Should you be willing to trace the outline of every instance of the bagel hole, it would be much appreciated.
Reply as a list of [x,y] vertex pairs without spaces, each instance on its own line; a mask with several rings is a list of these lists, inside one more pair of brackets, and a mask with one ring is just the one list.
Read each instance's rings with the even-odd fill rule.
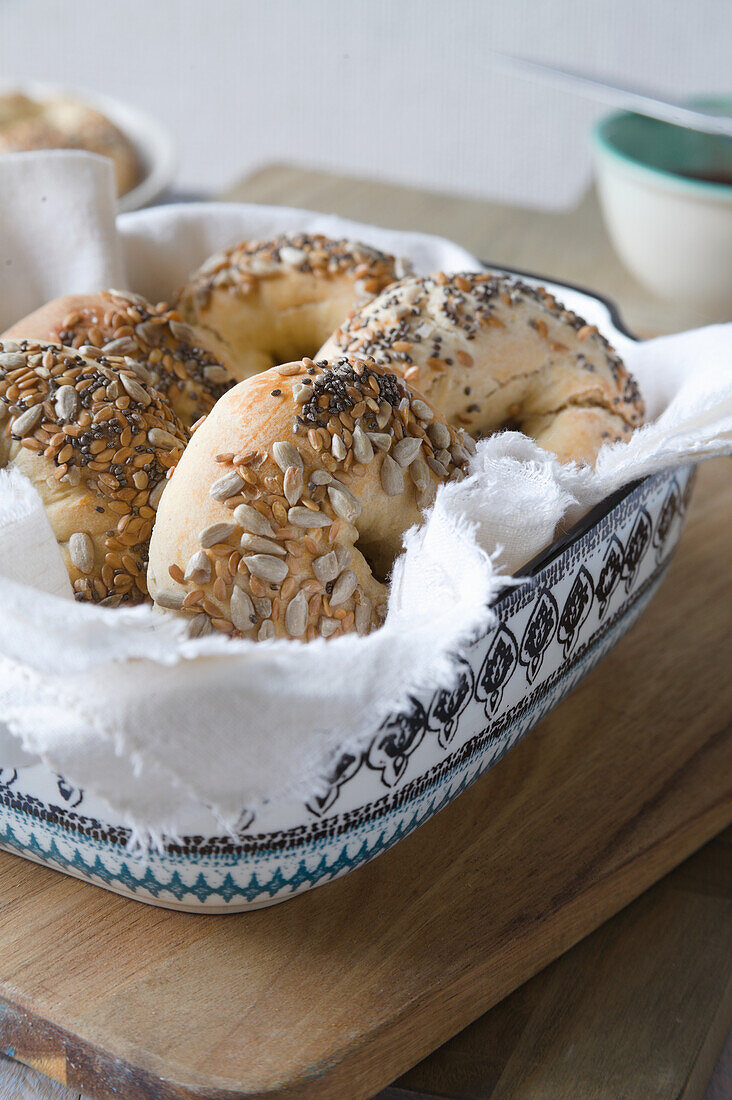
[[375,579],[385,585],[392,570],[393,560],[374,542],[370,542],[365,535],[361,535],[354,545],[354,550],[361,554]]

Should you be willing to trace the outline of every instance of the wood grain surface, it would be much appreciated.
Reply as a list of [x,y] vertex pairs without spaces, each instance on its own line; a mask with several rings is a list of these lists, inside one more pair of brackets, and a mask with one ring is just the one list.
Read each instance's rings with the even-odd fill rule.
[[[460,799],[394,850],[347,878],[271,911],[224,918],[202,918],[149,909],[0,853],[0,1047],[69,1086],[65,1088],[11,1062],[0,1063],[0,1096],[49,1100],[124,1098],[306,1096],[352,1100],[370,1096],[449,1037],[457,1036],[383,1094],[404,1100],[419,1096],[544,1098],[697,1097],[729,1022],[729,838],[720,839],[562,958],[557,957],[726,825],[732,816],[730,780],[732,691],[720,673],[729,650],[732,593],[725,562],[732,526],[730,465],[716,463],[701,472],[683,543],[658,597],[621,645],[512,753]],[[584,283],[616,298],[629,325],[644,333],[677,330],[697,323],[694,316],[649,298],[616,261],[600,223],[593,194],[567,216],[528,211],[272,166],[237,188],[235,198],[313,207],[373,222],[445,233],[488,259]],[[464,1026],[502,998],[504,1002],[462,1032]]]
[[[732,1040],[708,1082],[710,1063],[732,1017],[732,829],[712,841],[624,910],[401,1078],[394,1087],[380,1092],[377,1100],[418,1100],[422,1097],[456,1100],[534,1100],[562,1100],[579,1095],[584,1100],[623,1100],[671,1097],[686,1100],[728,1100],[732,1093]],[[0,1098],[17,1100],[92,1100],[25,1066],[0,1056]]]
[[732,820],[732,683],[718,673],[730,640],[730,575],[724,564],[732,531],[732,486],[727,462],[702,469],[682,545],[658,596],[629,634],[555,711],[471,789],[391,851],[346,878],[272,909],[233,917],[205,918],[152,909],[90,887],[11,855],[0,856],[0,1001],[0,1040],[23,1061],[43,1059],[46,1072],[96,1097],[312,1097],[356,1100],[374,1093],[576,943]]
[[728,830],[612,919],[397,1082],[403,1089],[462,1100],[564,1100],[580,1096],[584,1100],[639,1100],[667,1098],[694,1100],[703,1096],[714,1061],[732,1019],[732,830]]

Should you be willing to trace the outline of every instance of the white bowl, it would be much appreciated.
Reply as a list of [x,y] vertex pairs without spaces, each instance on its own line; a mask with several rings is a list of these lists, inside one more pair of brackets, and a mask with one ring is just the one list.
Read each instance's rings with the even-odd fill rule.
[[0,85],[0,96],[16,91],[39,101],[61,97],[72,98],[104,114],[124,135],[134,148],[140,167],[140,182],[117,200],[119,212],[130,212],[151,204],[171,185],[176,167],[176,156],[172,136],[155,118],[122,101],[86,90],[34,81],[3,81]]
[[[708,320],[732,320],[732,184],[691,177],[685,173],[714,173],[715,167],[732,178],[732,142],[719,147],[719,139],[624,112],[603,119],[594,131],[594,153],[600,199],[610,236],[621,258],[638,279],[660,297],[692,303]],[[715,101],[715,108],[729,107],[729,101]]]

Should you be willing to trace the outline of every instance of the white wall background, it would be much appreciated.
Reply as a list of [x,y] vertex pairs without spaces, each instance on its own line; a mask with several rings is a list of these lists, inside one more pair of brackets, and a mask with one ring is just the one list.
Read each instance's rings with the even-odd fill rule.
[[732,93],[732,2],[728,0],[123,0],[0,0],[1,77],[68,83],[115,95],[153,112],[171,129],[179,149],[179,188],[217,190],[265,162],[284,161],[468,194],[553,206],[570,205],[585,187],[589,173],[588,128],[603,109],[569,94],[493,72],[486,52],[494,48],[595,71],[616,79],[641,82],[675,96],[704,92]]

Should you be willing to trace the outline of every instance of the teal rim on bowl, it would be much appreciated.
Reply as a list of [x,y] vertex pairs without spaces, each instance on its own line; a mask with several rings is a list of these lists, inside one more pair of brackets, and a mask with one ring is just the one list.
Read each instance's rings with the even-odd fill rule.
[[[608,156],[636,172],[671,187],[695,192],[701,197],[732,201],[732,139],[719,135],[707,134],[629,112],[619,112],[601,119],[592,130],[592,141],[596,153]],[[715,113],[732,116],[732,97],[705,97],[691,100],[689,105]],[[715,175],[725,177],[731,181],[703,178]]]

